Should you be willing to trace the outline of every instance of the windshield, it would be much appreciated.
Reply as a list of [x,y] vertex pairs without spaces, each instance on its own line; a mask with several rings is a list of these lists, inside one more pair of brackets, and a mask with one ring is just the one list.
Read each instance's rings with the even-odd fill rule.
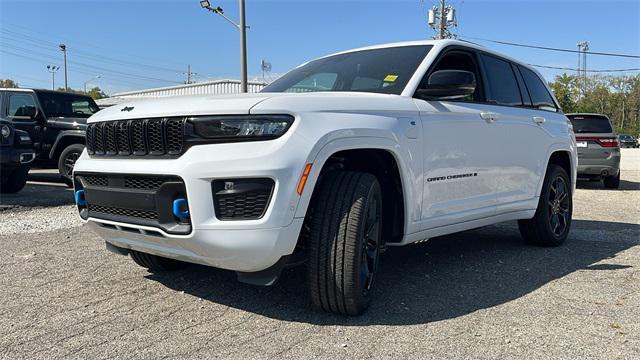
[[48,92],[37,92],[38,98],[47,117],[66,117],[87,118],[99,111],[99,109],[95,102],[90,97],[71,94]]
[[432,47],[428,45],[416,46],[394,47],[359,51],[336,55],[316,60],[306,64],[289,72],[262,90],[262,92],[299,92],[342,91],[368,92],[400,95],[411,77]]
[[614,132],[608,119],[604,117],[592,116],[569,116],[574,129],[574,133],[611,133]]

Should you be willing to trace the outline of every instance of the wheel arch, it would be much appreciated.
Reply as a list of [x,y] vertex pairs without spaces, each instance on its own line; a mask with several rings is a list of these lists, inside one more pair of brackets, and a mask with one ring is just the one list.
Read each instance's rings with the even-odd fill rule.
[[546,172],[546,170],[551,163],[562,167],[568,173],[572,187],[572,194],[575,190],[577,173],[577,156],[575,155],[575,151],[570,148],[555,145],[551,147],[548,154],[547,159],[537,190],[537,196],[540,196]]
[[70,145],[79,144],[85,146],[85,136],[84,131],[78,130],[67,130],[59,133],[50,151],[49,155],[49,159],[57,161],[58,158],[64,149]]
[[414,190],[407,182],[408,177],[406,175],[410,170],[399,151],[399,146],[390,139],[385,138],[349,139],[343,139],[331,141],[321,149],[312,161],[313,167],[296,212],[296,217],[307,217],[314,201],[318,201],[315,197],[323,176],[326,172],[339,169],[360,171],[372,173],[378,180],[382,188],[385,218],[390,210],[393,215],[393,221],[389,222],[391,228],[383,229],[387,242],[400,242],[408,226],[410,206],[408,199],[415,198]]

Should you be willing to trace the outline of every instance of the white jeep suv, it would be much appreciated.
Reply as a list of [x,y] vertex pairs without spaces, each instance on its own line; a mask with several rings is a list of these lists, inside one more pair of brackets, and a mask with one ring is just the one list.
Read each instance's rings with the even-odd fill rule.
[[381,249],[510,220],[519,220],[521,235],[530,243],[551,246],[562,244],[570,230],[576,175],[576,151],[573,130],[541,76],[527,65],[471,43],[449,40],[388,44],[343,52],[302,64],[256,94],[221,96],[184,96],[133,102],[101,111],[89,119],[86,148],[74,169],[75,194],[80,216],[105,239],[109,250],[131,256],[135,262],[153,271],[173,269],[187,261],[236,271],[241,282],[271,285],[286,265],[306,264],[310,297],[316,306],[334,313],[354,315],[365,311],[370,301]]

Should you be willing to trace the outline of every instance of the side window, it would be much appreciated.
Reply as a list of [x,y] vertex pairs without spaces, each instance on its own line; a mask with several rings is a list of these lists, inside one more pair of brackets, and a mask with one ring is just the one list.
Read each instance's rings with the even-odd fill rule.
[[487,81],[488,92],[487,97],[487,102],[501,105],[516,106],[522,106],[523,102],[515,75],[509,62],[487,55],[481,55]]
[[479,73],[478,67],[474,57],[471,53],[455,50],[444,55],[438,62],[435,67],[431,70],[423,80],[423,82],[426,82],[429,75],[436,71],[443,70],[459,70],[468,71],[474,73],[476,80],[476,89],[474,94],[459,100],[468,101],[483,101],[482,82]]
[[558,111],[552,97],[542,81],[536,73],[520,65],[519,68],[532,100],[533,107],[544,110],[551,111]]
[[37,107],[34,99],[32,95],[26,94],[11,94],[8,99],[9,103],[7,116],[15,121],[31,121]]

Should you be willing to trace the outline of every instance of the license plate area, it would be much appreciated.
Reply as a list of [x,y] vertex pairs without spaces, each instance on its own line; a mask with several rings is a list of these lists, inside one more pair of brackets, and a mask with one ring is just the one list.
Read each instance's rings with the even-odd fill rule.
[[587,148],[588,146],[588,142],[584,141],[579,141],[575,143],[578,148]]

